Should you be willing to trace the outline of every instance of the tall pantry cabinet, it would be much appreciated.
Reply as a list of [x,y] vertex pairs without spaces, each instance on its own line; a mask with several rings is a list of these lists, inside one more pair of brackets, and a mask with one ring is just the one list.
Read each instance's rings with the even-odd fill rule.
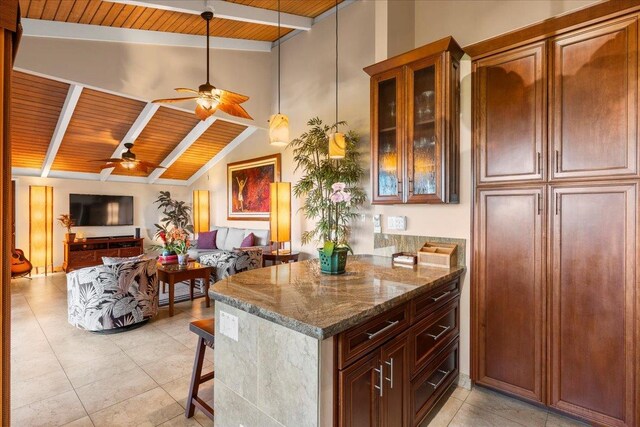
[[473,379],[476,383],[545,405],[597,424],[617,426],[634,426],[639,424],[640,396],[638,377],[640,334],[640,289],[638,285],[638,75],[638,15],[634,12],[556,31],[552,35],[473,56],[474,161],[473,327]]

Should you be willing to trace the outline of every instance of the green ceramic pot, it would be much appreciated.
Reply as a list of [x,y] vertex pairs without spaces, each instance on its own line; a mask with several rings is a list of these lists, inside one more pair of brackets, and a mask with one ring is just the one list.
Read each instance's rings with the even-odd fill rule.
[[331,256],[326,256],[322,248],[319,248],[319,255],[321,270],[322,273],[336,275],[345,273],[345,271],[347,260],[348,248],[335,248]]

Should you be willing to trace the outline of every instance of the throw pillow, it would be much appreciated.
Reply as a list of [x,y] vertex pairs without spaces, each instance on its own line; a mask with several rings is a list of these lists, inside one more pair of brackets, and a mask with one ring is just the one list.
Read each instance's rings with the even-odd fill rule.
[[246,236],[245,236],[241,244],[242,249],[243,248],[250,247],[254,246],[255,238],[254,234],[252,233],[250,233]]
[[201,232],[198,234],[197,249],[218,249],[216,243],[217,230],[213,230],[215,231]]
[[118,264],[126,262],[132,262],[144,259],[146,255],[142,254],[141,255],[130,257],[102,257],[102,261],[104,265],[111,265]]

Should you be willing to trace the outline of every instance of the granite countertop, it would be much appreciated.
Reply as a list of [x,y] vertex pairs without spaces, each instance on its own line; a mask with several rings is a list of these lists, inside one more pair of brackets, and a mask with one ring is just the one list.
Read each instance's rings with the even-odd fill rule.
[[320,273],[317,259],[262,268],[233,275],[214,284],[209,291],[211,298],[320,340],[333,336],[418,296],[462,274],[464,267],[458,266],[450,269],[416,266],[412,268],[392,267],[391,258],[365,255],[349,256],[346,274],[333,276]]

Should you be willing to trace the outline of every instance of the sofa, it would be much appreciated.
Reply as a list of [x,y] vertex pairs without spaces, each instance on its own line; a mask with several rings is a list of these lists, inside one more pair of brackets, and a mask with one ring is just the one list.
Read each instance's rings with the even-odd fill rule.
[[[190,258],[195,259],[202,264],[214,267],[213,276],[213,280],[217,281],[234,274],[256,268],[262,267],[262,251],[270,249],[270,237],[269,230],[226,227],[220,227],[214,226],[210,231],[217,231],[215,242],[217,249],[192,248],[189,252]],[[242,242],[250,233],[254,233],[254,245],[249,247],[242,247]]]
[[158,311],[158,295],[159,285],[157,271],[157,259],[137,259],[108,265],[99,265],[68,272],[67,279],[68,318],[69,323],[79,328],[91,331],[113,331],[118,329],[131,327],[157,315]]

